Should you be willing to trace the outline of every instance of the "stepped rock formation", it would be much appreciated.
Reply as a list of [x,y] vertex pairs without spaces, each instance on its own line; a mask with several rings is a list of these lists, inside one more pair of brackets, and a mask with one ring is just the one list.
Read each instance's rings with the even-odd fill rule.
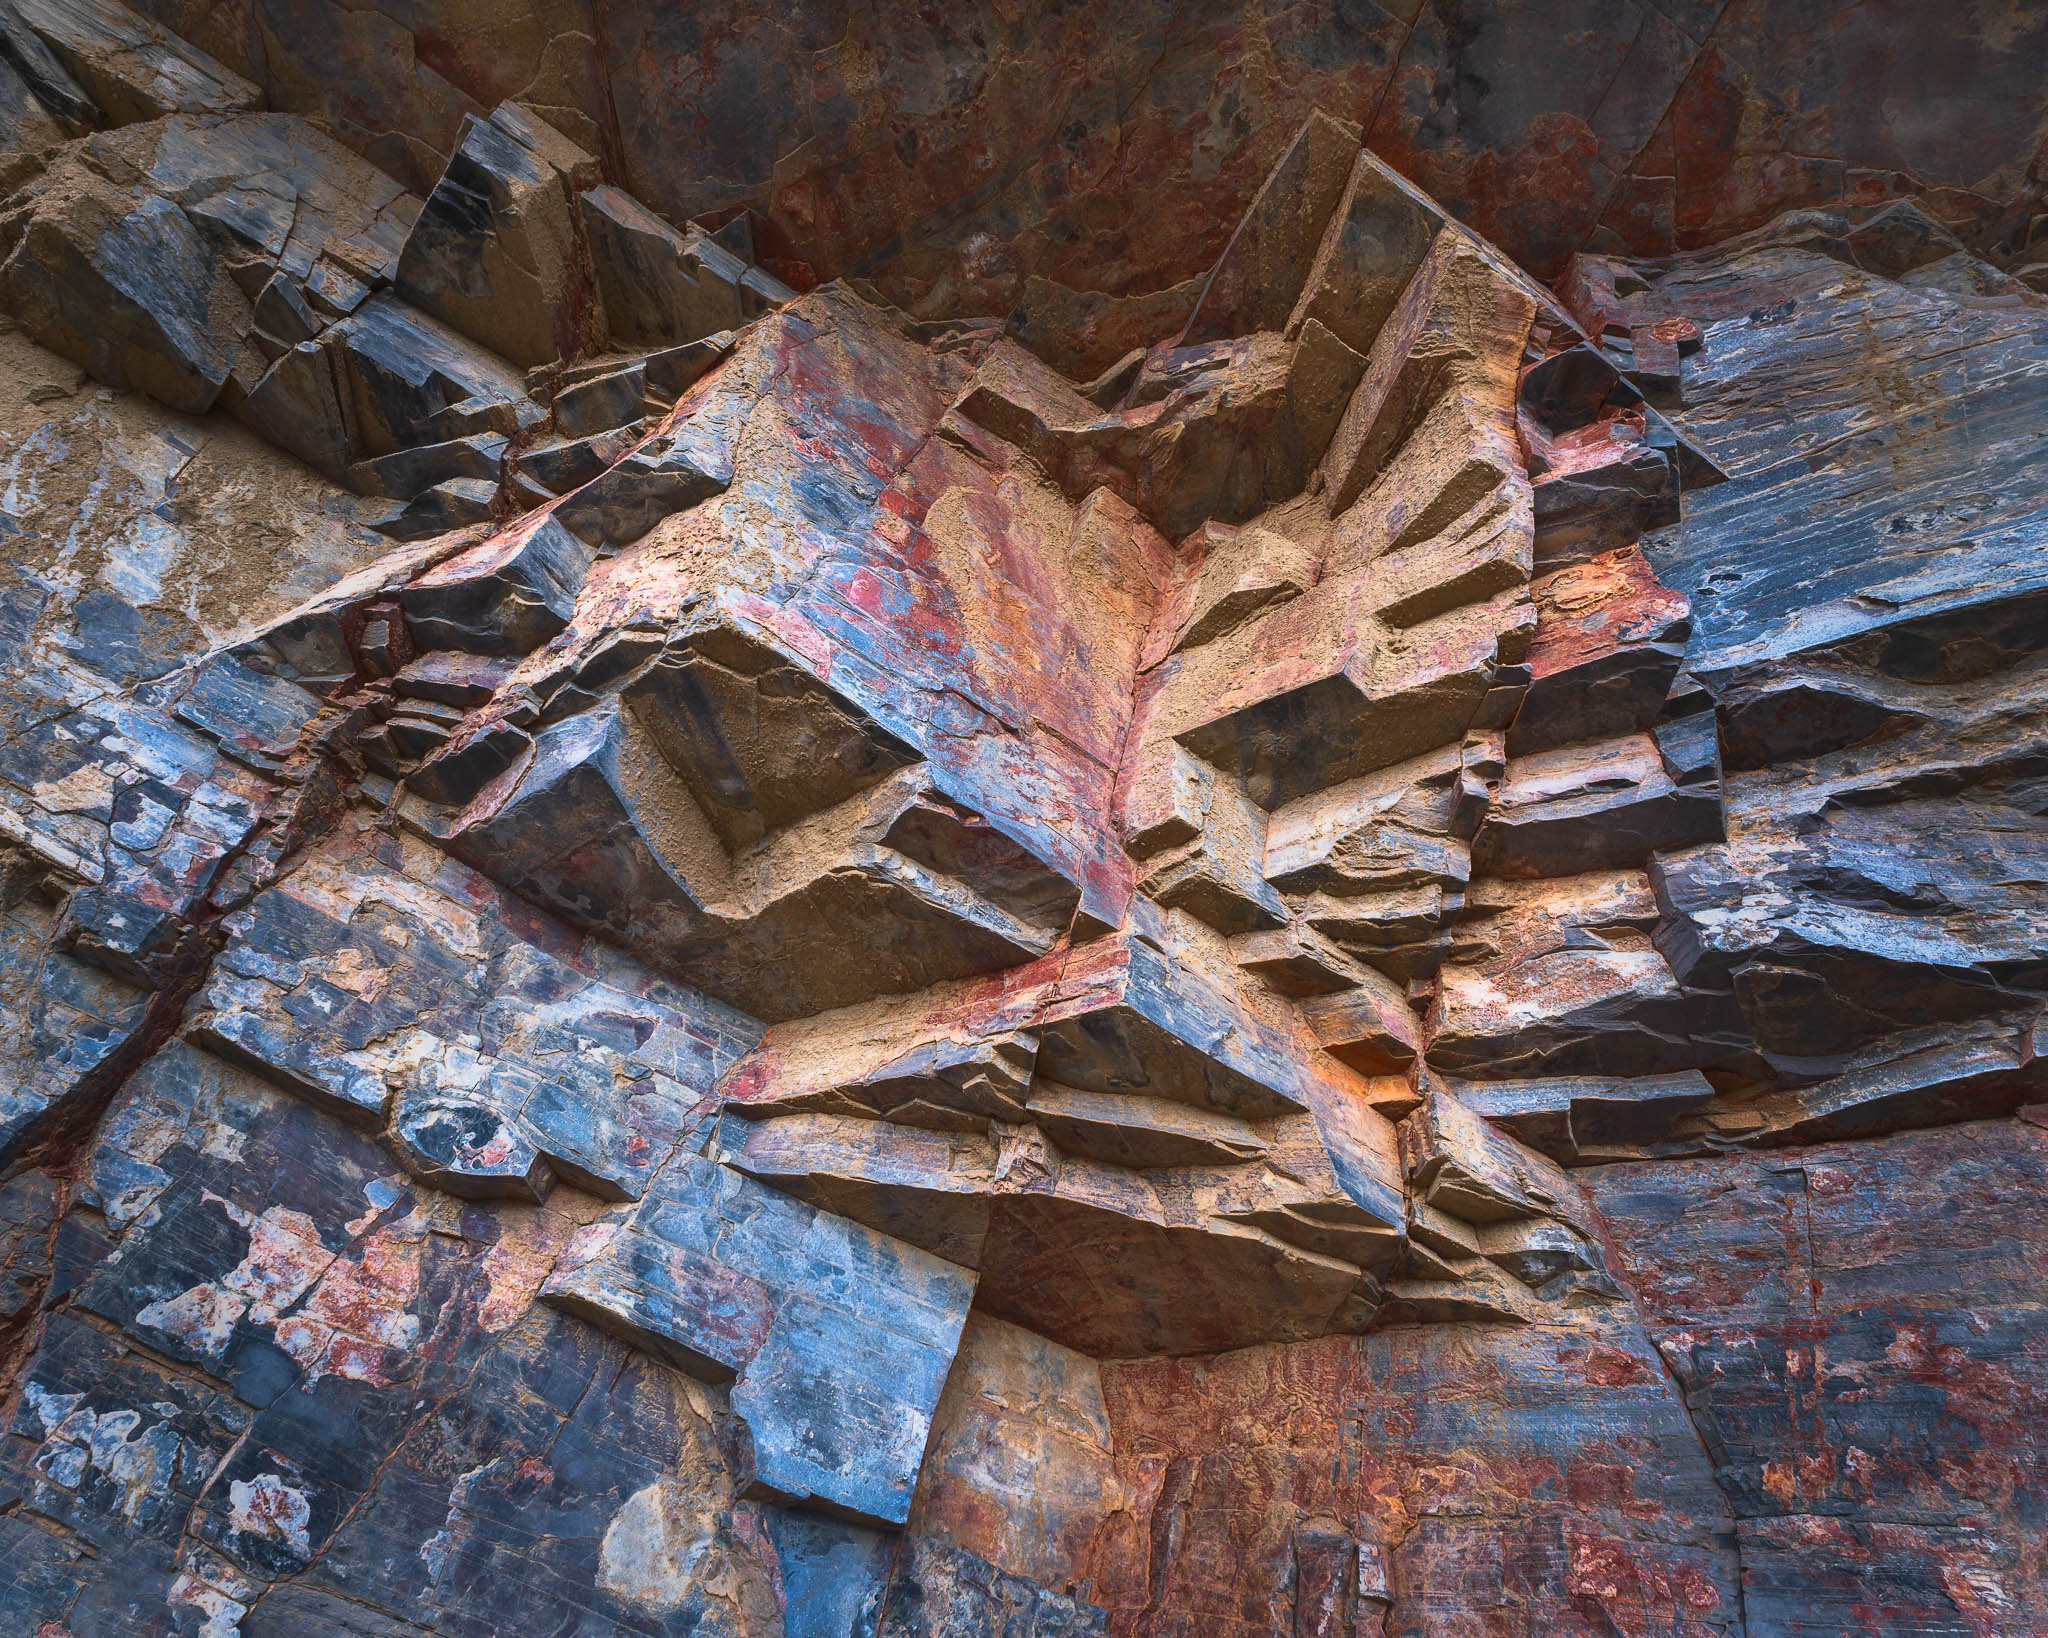
[[[722,1638],[1667,1638],[2048,1633],[2048,294],[2029,222],[1875,193],[1775,215],[1777,183],[1675,194],[1686,243],[1597,236],[1536,168],[1475,204],[1396,122],[1356,120],[1315,76],[1231,231],[1181,236],[1164,190],[1129,227],[1116,279],[1069,286],[1095,239],[967,281],[979,206],[871,261],[858,188],[816,214],[812,264],[787,193],[677,212],[646,69],[637,124],[593,122],[564,57],[546,85],[431,120],[375,72],[309,87],[301,29],[255,63],[205,7],[151,20],[110,0],[0,0],[0,1632],[32,1638],[416,1638],[633,1633]],[[1432,11],[1402,20],[1397,78],[1427,64]],[[1143,278],[1197,252],[1212,265],[1149,294]]]

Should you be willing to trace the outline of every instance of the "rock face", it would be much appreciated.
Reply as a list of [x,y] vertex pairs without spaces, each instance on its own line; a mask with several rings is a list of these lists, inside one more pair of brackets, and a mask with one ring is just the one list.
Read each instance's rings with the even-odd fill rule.
[[[984,318],[974,288],[900,310],[901,284],[800,274],[785,214],[664,218],[650,125],[584,119],[566,61],[440,136],[341,142],[170,28],[105,0],[0,1],[0,701],[0,1630],[46,1638],[660,1633],[725,1638],[1492,1638],[2047,1632],[2048,1240],[2048,301],[1911,203],[1814,209],[1662,261],[1503,252],[1380,158],[1416,159],[1398,132],[1309,107],[1188,289],[1117,305],[1035,273]],[[1378,71],[1506,47],[1422,8]],[[820,263],[845,262],[852,229],[818,216]],[[1166,205],[1128,229],[1175,255]]]
[[[142,9],[262,86],[272,108],[302,114],[426,196],[479,119],[508,99],[531,103],[645,204],[675,221],[751,208],[784,276],[871,277],[918,317],[1017,310],[1083,379],[1185,320],[1234,227],[1313,111],[1353,124],[1377,155],[1547,280],[1578,250],[1655,256],[1711,244],[1793,209],[1926,197],[1951,225],[2027,267],[2048,263],[2041,155],[2048,22],[2028,0],[1867,0],[1851,7],[1750,0],[1346,0],[1341,4],[1224,0],[1100,0],[1085,6],[928,6],[905,0],[695,0],[424,0],[373,8],[343,0],[151,0]],[[1286,257],[1325,220],[1285,207],[1261,218],[1259,257]],[[1321,146],[1302,156],[1330,196],[1342,191],[1352,152]],[[1232,294],[1229,321],[1202,340],[1255,330]]]

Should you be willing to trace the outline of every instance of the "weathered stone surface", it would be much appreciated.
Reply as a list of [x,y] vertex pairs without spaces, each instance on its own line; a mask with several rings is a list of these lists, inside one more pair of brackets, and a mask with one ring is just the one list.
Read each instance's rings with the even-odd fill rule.
[[[1653,537],[1647,553],[1666,581],[1694,595],[1702,668],[1719,671],[1900,629],[1891,646],[1907,676],[1931,676],[1946,645],[1940,637],[1914,639],[1915,627],[1946,614],[1992,635],[2040,589],[2039,495],[2028,482],[2017,429],[2039,418],[2041,310],[2027,301],[1988,306],[1904,285],[1764,234],[1756,244],[1675,275],[1658,287],[1657,299],[1699,321],[1710,340],[1687,370],[1688,403],[1677,420],[1705,440],[1733,481],[1701,496],[1681,526]],[[1758,526],[1775,516],[1798,520],[1766,544]],[[1966,380],[1960,405],[1928,422],[1934,405],[1951,403]],[[1872,378],[1882,370],[1890,379],[1879,407]],[[1899,451],[1888,434],[1908,428],[1914,433]]]
[[1090,1544],[1101,1517],[1114,1508],[1119,1492],[1113,1465],[1113,1440],[1097,1362],[1014,1326],[978,1313],[970,1316],[934,1420],[932,1438],[909,1525],[1044,1586],[1065,1587],[1084,1575]]
[[829,6],[785,16],[737,4],[680,20],[651,7],[622,12],[593,34],[584,13],[525,3],[481,26],[469,8],[446,0],[399,20],[326,5],[297,11],[290,39],[252,14],[165,4],[162,19],[261,80],[276,106],[318,111],[418,191],[431,185],[465,115],[518,95],[542,100],[586,148],[614,129],[621,184],[674,221],[744,203],[821,279],[871,264],[900,302],[920,297],[934,312],[1005,312],[1032,273],[1080,290],[1141,297],[1205,272],[1313,107],[1359,125],[1377,154],[1548,279],[1580,247],[1651,256],[1714,242],[1793,207],[1918,195],[1959,226],[1989,222],[2025,187],[2039,140],[2041,30],[2030,10],[1992,7],[1966,27],[1916,4],[1787,16],[1768,6],[1598,7],[1575,0],[1286,14],[1215,4],[1172,24],[1148,5],[935,25],[911,7],[882,7],[852,41]]
[[[711,1088],[753,1039],[749,1022],[629,965],[599,979],[564,963],[503,924],[508,906],[485,884],[435,853],[335,848],[228,920],[229,940],[187,1021],[194,1038],[348,1118],[376,1128],[390,1115],[414,1164],[433,1170],[444,1188],[469,1175],[477,1192],[543,1193],[556,1173],[608,1199],[635,1198],[702,1111]],[[424,1122],[470,1121],[472,1137],[427,1133]],[[477,1014],[465,997],[485,986],[499,995],[490,1010]],[[527,1155],[508,1174],[502,1153]]]
[[62,128],[13,63],[0,57],[0,144],[10,153],[27,154],[57,145],[65,136]]
[[[1355,1076],[1300,1061],[1315,1049],[1236,992],[1225,969],[1202,978],[1143,943],[1106,941],[1080,962],[1043,961],[1038,979],[928,993],[908,1017],[900,1005],[874,1005],[772,1033],[730,1084],[734,1110],[760,1127],[726,1126],[733,1165],[981,1270],[980,1301],[1049,1335],[1099,1352],[1113,1335],[1149,1352],[1221,1345],[1265,1327],[1306,1335],[1356,1320],[1365,1266],[1385,1261],[1398,1211],[1398,1167],[1385,1118],[1354,1104],[1364,1088]],[[1190,1282],[1234,1278],[1266,1282],[1250,1309],[1175,1305]],[[1119,1255],[1106,1259],[1098,1235],[1118,1222]]]
[[1465,1107],[1515,1135],[1523,1142],[1568,1165],[1654,1143],[1670,1134],[1679,1118],[1703,1107],[1713,1098],[1713,1086],[1697,1070],[1629,1078],[1590,1076],[1491,1082],[1450,1082],[1444,1087]]
[[406,587],[400,602],[415,639],[427,648],[504,656],[524,655],[566,627],[589,566],[589,551],[553,518],[545,516],[441,563]]
[[[23,194],[0,284],[33,337],[117,384],[135,386],[175,408],[201,412],[225,391],[233,408],[264,374],[264,360],[299,338],[273,334],[281,303],[297,307],[295,322],[319,323],[306,294],[331,318],[359,304],[394,256],[412,205],[398,184],[290,115],[180,113],[86,139],[59,152]],[[280,278],[284,293],[258,300]]]
[[1310,116],[1268,174],[1205,283],[1200,300],[1181,338],[1187,345],[1285,327],[1294,312],[1319,245],[1341,200],[1350,192],[1360,160],[1358,127],[1317,110]]
[[[79,123],[127,124],[177,113],[230,113],[262,106],[261,89],[185,40],[116,0],[15,0],[9,9],[52,50],[96,107],[99,116]],[[65,112],[78,119],[83,110]]]
[[240,414],[314,467],[338,477],[358,461],[488,433],[511,437],[542,419],[542,411],[525,395],[520,378],[508,365],[386,293],[375,296],[312,342],[299,344],[277,360],[252,391]]
[[[2032,1408],[2038,1276],[2028,1220],[2048,1096],[2048,824],[2033,400],[2047,321],[2014,168],[1914,205],[1910,166],[1704,254],[1629,261],[1750,206],[1673,197],[1739,41],[1749,95],[1770,78],[1749,14],[1395,10],[1331,19],[1091,11],[960,21],[604,15],[169,11],[296,113],[274,113],[160,24],[71,0],[0,9],[0,294],[19,329],[0,348],[0,1627],[42,1638],[475,1638],[502,1631],[854,1638],[2025,1632],[2042,1625]],[[1827,96],[1773,81],[1779,148],[1826,152]],[[2008,18],[1964,58],[1989,74],[2035,36]],[[1503,223],[1554,294],[1466,225]]]
[[49,140],[77,134],[100,123],[103,113],[42,37],[11,5],[0,23],[0,54],[9,63],[9,105],[14,134],[24,140],[9,150],[27,152]]
[[[1450,228],[1435,234],[1372,341],[1365,374],[1345,413],[1322,469],[1336,510],[1345,509],[1385,472],[1397,451],[1410,468],[1375,515],[1385,515],[1392,543],[1440,528],[1496,483],[1503,472],[1523,463],[1501,424],[1508,418],[1514,377],[1535,304],[1462,233]],[[1432,416],[1453,423],[1443,429],[1430,425]]]
[[597,162],[527,109],[508,102],[486,119],[468,118],[449,164],[418,215],[394,271],[398,295],[518,365],[543,364],[584,351],[605,334],[603,309],[591,282],[579,233],[577,193],[597,183]]
[[0,291],[37,339],[114,385],[138,388],[175,409],[199,414],[212,406],[235,363],[245,304],[184,212],[162,196],[108,182],[66,155],[36,182],[36,200],[14,226],[13,247],[0,271]]
[[732,1407],[749,1434],[748,1476],[760,1494],[787,1502],[813,1502],[873,1524],[905,1523],[930,1426],[973,1291],[973,1277],[924,1252],[796,1203],[724,1167],[686,1155],[631,1216],[587,1230],[542,1288],[547,1300],[622,1333],[706,1380],[732,1382]]
[[88,1095],[94,1082],[117,1070],[121,1054],[143,1027],[148,988],[123,974],[109,974],[55,947],[67,883],[47,877],[31,856],[9,846],[3,863],[5,912],[0,924],[0,956],[9,993],[23,998],[26,1005],[9,1011],[0,1044],[5,1066],[0,1072],[0,1151],[19,1154],[40,1130],[63,1115],[66,1105]]
[[[1789,1564],[1807,1562],[1820,1617],[1842,1626],[1858,1606],[1895,1631],[1931,1604],[1953,1621],[1980,1607],[1994,1626],[2038,1623],[2041,1592],[2030,1568],[2005,1545],[2032,1535],[2018,1517],[1992,1541],[1978,1522],[1986,1505],[2003,1513],[2040,1483],[2030,1432],[2004,1409],[2035,1394],[2038,1211],[2028,1179],[2041,1163],[2041,1131],[2005,1120],[1769,1156],[1602,1168],[1593,1191],[1657,1341],[1703,1428],[1743,1532],[1742,1556],[1773,1620],[1789,1621]],[[1976,1563],[1983,1569],[1964,1599],[1936,1589],[1948,1566]]]
[[1427,255],[1436,231],[1444,219],[1441,209],[1405,182],[1369,151],[1361,150],[1328,222],[1295,305],[1289,328],[1320,322],[1359,353],[1366,353]]
[[1628,546],[1538,578],[1531,585],[1539,620],[1529,653],[1530,685],[1506,743],[1514,756],[1649,729],[1662,717],[1690,635],[1690,599],[1658,583],[1638,549]]
[[1441,1069],[1468,1076],[1481,1068],[1508,1079],[1571,1073],[1658,1074],[1714,1060],[1718,1043],[1693,1038],[1701,1015],[1652,939],[1659,910],[1643,873],[1617,870],[1525,883],[1491,880],[1474,883],[1454,937],[1453,964],[1445,967],[1430,1022],[1429,1059]]
[[[1718,839],[1723,828],[1718,762],[1682,744],[1674,756],[1664,749],[1669,728],[1656,734],[1638,733],[1511,757],[1492,807],[1473,842],[1474,865],[1487,873],[1515,877],[1560,877],[1585,869],[1644,864],[1651,855]],[[1701,730],[1710,741],[1714,727],[1708,716]]]
[[1318,323],[1292,337],[1271,331],[1197,347],[1161,347],[1148,354],[1130,395],[1135,401],[1104,412],[1048,367],[1015,346],[1000,343],[981,366],[960,403],[959,413],[1026,452],[1077,501],[1101,486],[1114,490],[1171,540],[1180,538],[1208,519],[1230,524],[1254,517],[1270,503],[1297,495],[1329,442],[1362,366],[1357,352]]
[[[1324,1630],[1454,1632],[1480,1618],[1505,1631],[1742,1632],[1740,1574],[1729,1513],[1679,1397],[1640,1328],[1510,1330],[1437,1325],[1401,1327],[1378,1336],[1245,1352],[1214,1361],[1107,1366],[1104,1387],[1132,1505],[1098,1538],[1098,1597],[1134,1630],[1266,1634],[1304,1631],[1303,1541],[1339,1537],[1368,1575],[1335,1582],[1338,1622]],[[1357,1455],[1336,1465],[1313,1456],[1342,1446]]]
[[620,189],[602,184],[579,192],[576,205],[602,297],[607,334],[620,346],[673,347],[736,328],[794,297],[797,293],[702,230],[677,231]]

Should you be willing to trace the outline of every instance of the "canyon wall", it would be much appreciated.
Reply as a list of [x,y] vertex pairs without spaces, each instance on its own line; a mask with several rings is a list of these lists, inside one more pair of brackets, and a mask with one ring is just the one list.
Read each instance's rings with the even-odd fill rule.
[[[2048,52],[2025,13],[1914,69],[1892,101],[1827,120],[1742,47],[1740,5],[1553,22],[1510,8],[1138,25],[1102,7],[943,25],[870,14],[743,19],[412,15],[0,0],[0,1631],[36,1638],[421,1638],[632,1633],[727,1638],[1584,1638],[2048,1632],[2048,1188],[2048,310],[2019,115],[1951,116],[1938,86],[2039,71]],[[1777,128],[1702,162],[1700,99],[1752,133],[1748,99],[1803,108],[1835,147]],[[1918,36],[1875,15],[1812,28],[1883,86]],[[1569,126],[1562,52],[1616,58]]]

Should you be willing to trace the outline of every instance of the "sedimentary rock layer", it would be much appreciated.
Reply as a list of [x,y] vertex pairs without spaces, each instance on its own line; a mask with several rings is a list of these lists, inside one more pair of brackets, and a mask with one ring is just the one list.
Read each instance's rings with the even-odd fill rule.
[[[755,1638],[1427,1638],[2048,1631],[2041,1424],[2048,1100],[2048,524],[2040,485],[2048,316],[2014,241],[1889,184],[1758,226],[1771,186],[1666,187],[1685,232],[1634,231],[1653,135],[1745,23],[1637,18],[1663,97],[1594,99],[1600,193],[1471,195],[1408,118],[1423,68],[1506,52],[1496,21],[1389,16],[1365,119],[1357,50],[1285,80],[1289,131],[1199,189],[1013,266],[968,209],[873,254],[882,209],[796,210],[831,156],[756,198],[748,165],[687,209],[655,113],[663,53],[642,42],[635,119],[594,120],[571,51],[485,107],[416,103],[384,70],[292,92],[307,25],[252,66],[219,16],[151,21],[111,0],[0,1],[0,1628],[44,1638],[670,1633]],[[1176,231],[1228,197],[1234,231]]]

